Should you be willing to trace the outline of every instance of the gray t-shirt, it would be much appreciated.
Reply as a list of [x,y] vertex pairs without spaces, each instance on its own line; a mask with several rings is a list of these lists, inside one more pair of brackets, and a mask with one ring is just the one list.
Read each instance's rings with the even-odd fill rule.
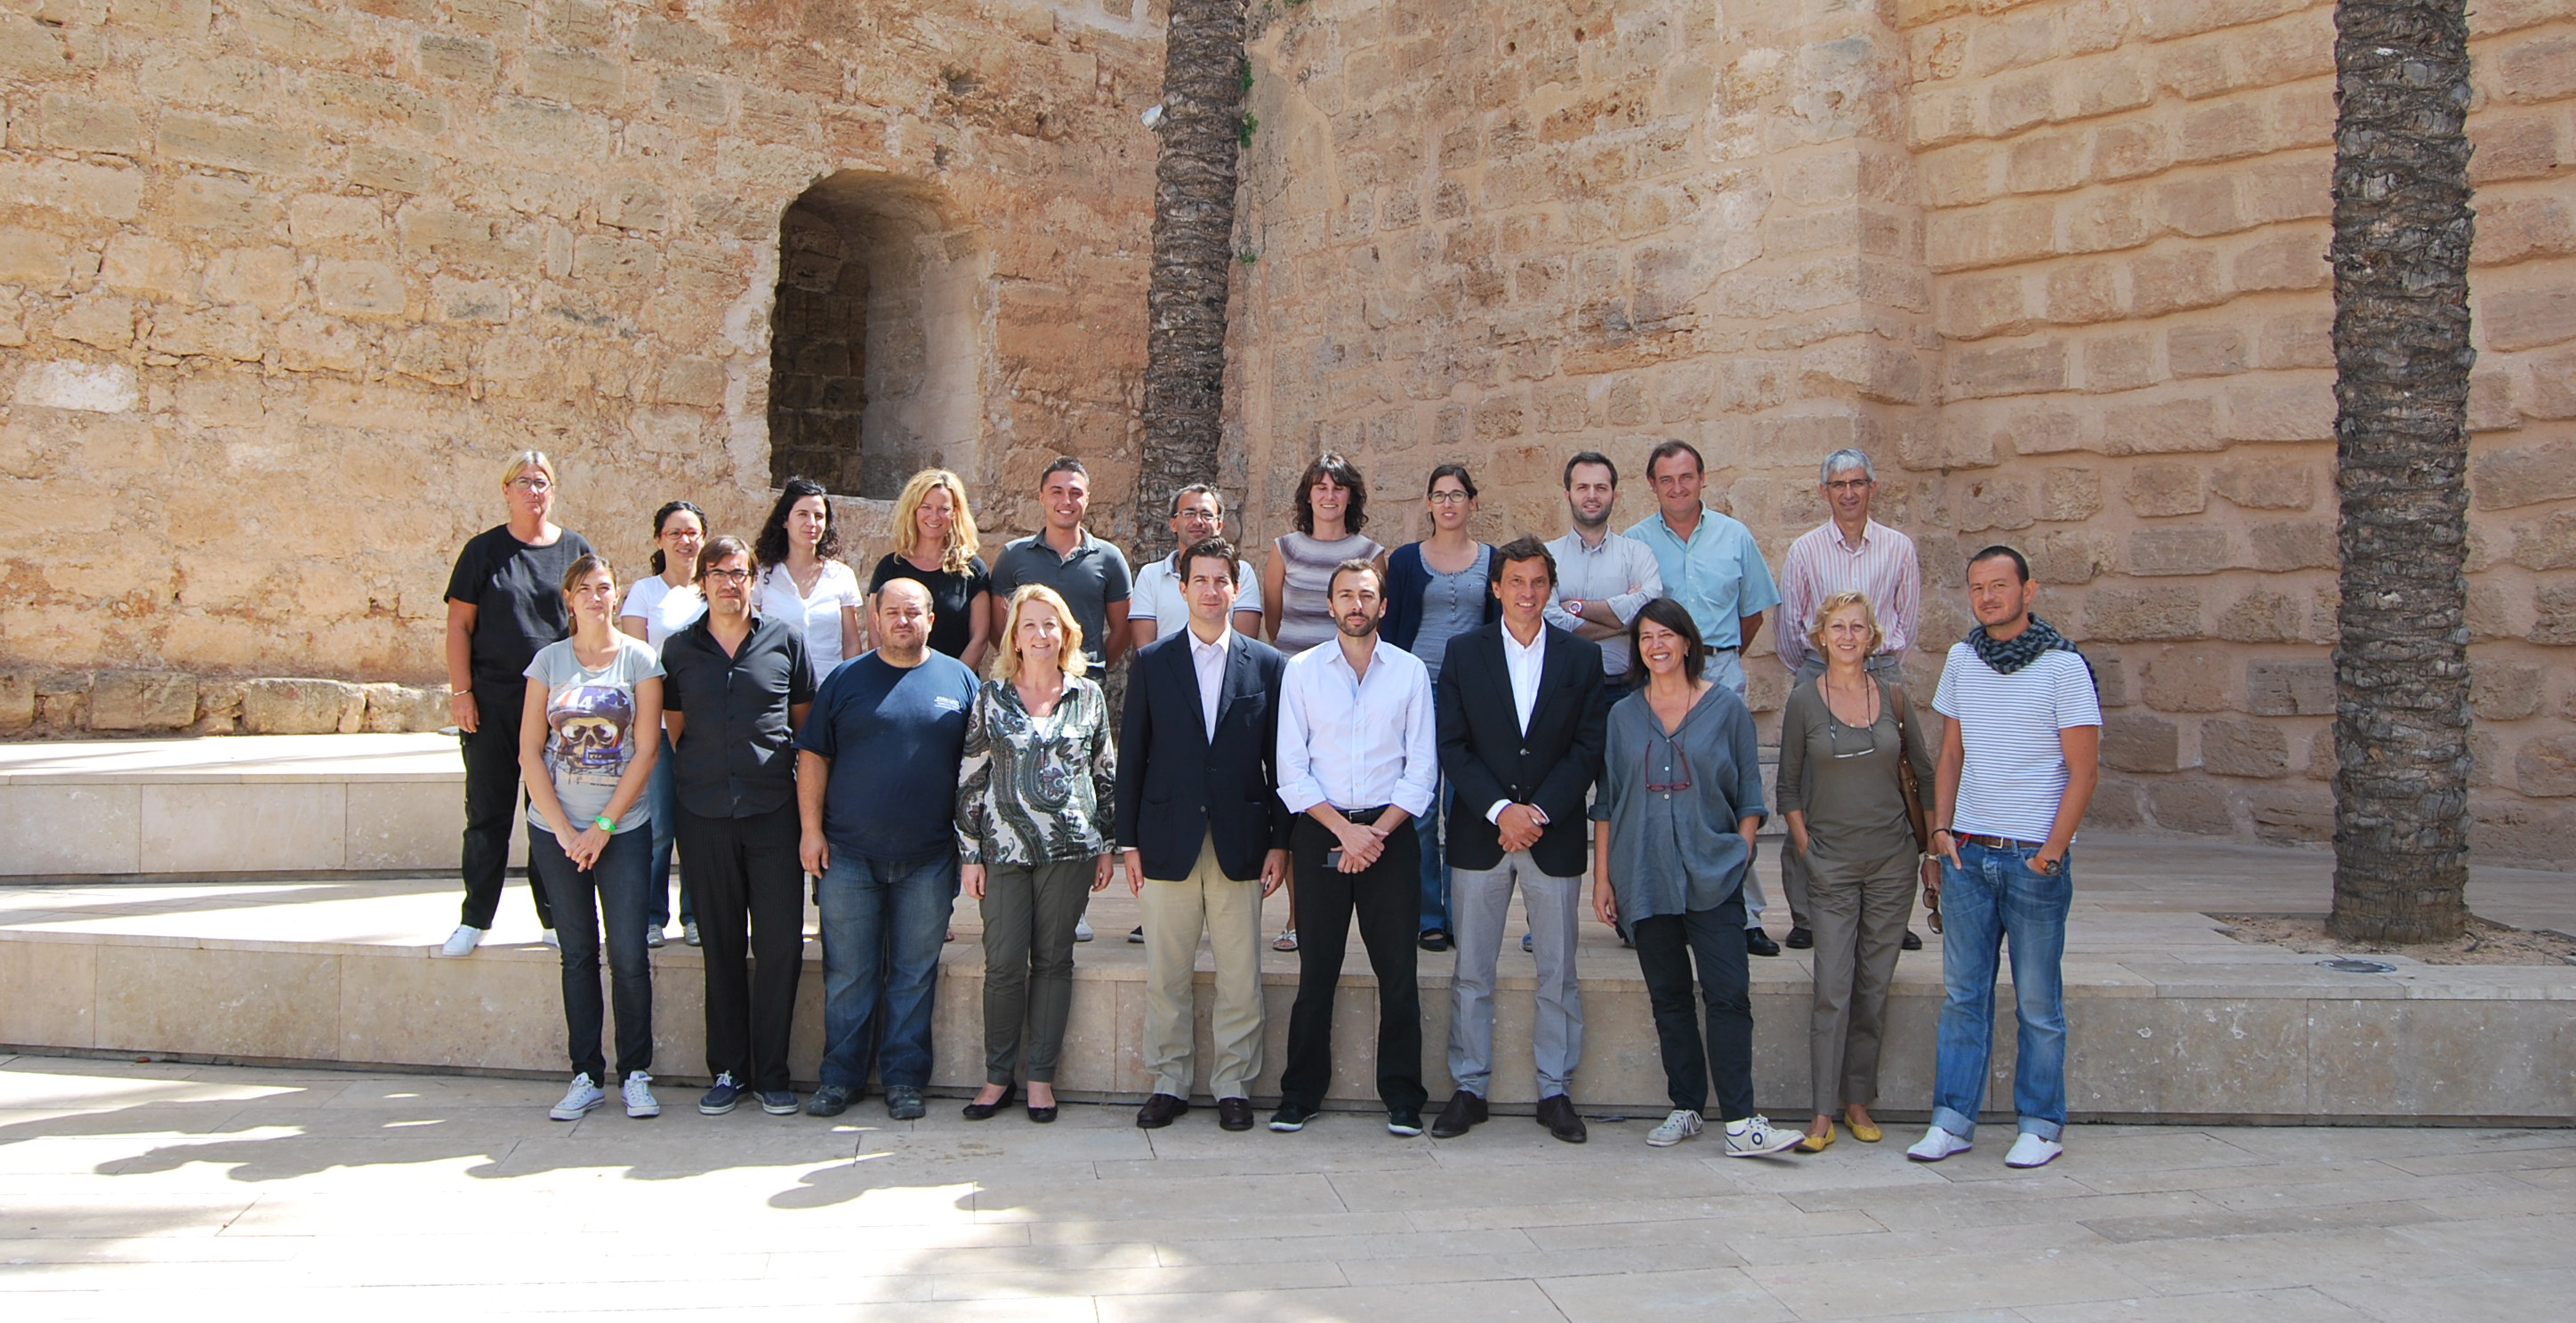
[[1484,624],[1484,605],[1492,594],[1489,576],[1492,547],[1479,543],[1472,563],[1456,573],[1443,573],[1423,561],[1428,580],[1423,589],[1422,612],[1413,647],[1408,650],[1424,663],[1436,687],[1450,640]]
[[[1093,666],[1103,665],[1107,604],[1128,601],[1131,594],[1130,568],[1122,552],[1112,544],[1094,537],[1086,529],[1072,554],[1060,557],[1039,533],[1008,542],[992,568],[991,590],[1005,600],[1021,586],[1034,583],[1049,587],[1064,598],[1083,632],[1082,646]],[[998,647],[1009,647],[1008,640],[995,640]]]
[[[619,632],[614,635],[618,651],[605,667],[583,668],[569,638],[539,650],[524,675],[547,685],[545,759],[557,797],[576,829],[602,813],[635,752],[636,685],[665,673],[652,645]],[[640,794],[614,829],[620,834],[648,824],[651,816],[651,796]],[[531,800],[527,816],[532,829],[554,832]]]

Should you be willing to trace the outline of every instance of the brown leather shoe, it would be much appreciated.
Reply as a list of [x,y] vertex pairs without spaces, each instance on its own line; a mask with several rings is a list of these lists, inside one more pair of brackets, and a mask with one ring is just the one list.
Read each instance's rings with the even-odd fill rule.
[[1190,1110],[1190,1105],[1185,1099],[1157,1092],[1149,1097],[1137,1113],[1136,1124],[1139,1128],[1153,1129],[1165,1127]]
[[1452,1138],[1465,1135],[1471,1127],[1488,1120],[1488,1107],[1485,1099],[1463,1088],[1456,1091],[1429,1129],[1434,1138]]
[[1575,1111],[1568,1096],[1560,1094],[1539,1101],[1536,1110],[1536,1121],[1549,1129],[1554,1138],[1567,1143],[1585,1143],[1588,1138],[1588,1131],[1584,1122]]
[[1229,1131],[1246,1131],[1252,1129],[1255,1123],[1253,1107],[1248,1098],[1240,1097],[1227,1097],[1219,1100],[1217,1104],[1220,1128]]

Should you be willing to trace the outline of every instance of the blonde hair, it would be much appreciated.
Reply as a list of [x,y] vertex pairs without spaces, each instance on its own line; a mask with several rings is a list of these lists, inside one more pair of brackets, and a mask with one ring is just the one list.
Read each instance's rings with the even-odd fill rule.
[[1856,605],[1861,608],[1863,618],[1871,633],[1867,653],[1875,653],[1885,640],[1885,631],[1876,618],[1875,609],[1866,595],[1858,591],[1844,590],[1827,595],[1818,605],[1807,633],[1808,641],[1821,658],[1826,652],[1824,633],[1826,622],[1836,613],[1847,607]]
[[1019,670],[1020,654],[1016,645],[1017,629],[1026,606],[1033,602],[1047,606],[1056,612],[1065,639],[1059,654],[1062,671],[1068,679],[1083,675],[1089,663],[1083,648],[1083,631],[1064,599],[1054,590],[1043,585],[1032,584],[1020,587],[1012,594],[1003,636],[994,654],[993,679],[1004,681],[1014,680]]
[[946,489],[952,498],[952,522],[941,555],[941,568],[952,574],[966,573],[979,546],[979,536],[960,477],[949,470],[932,468],[919,471],[910,478],[896,500],[891,517],[895,554],[909,556],[916,548],[921,535],[915,517],[930,491]]
[[530,468],[538,469],[551,485],[561,482],[550,459],[544,452],[531,449],[518,452],[505,465],[500,478],[500,485],[507,487]]

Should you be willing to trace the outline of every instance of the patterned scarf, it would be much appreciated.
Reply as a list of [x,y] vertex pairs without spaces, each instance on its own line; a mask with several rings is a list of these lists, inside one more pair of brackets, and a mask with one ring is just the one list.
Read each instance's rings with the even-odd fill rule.
[[2012,674],[2039,659],[2042,654],[2051,650],[2073,653],[2086,662],[2089,675],[2091,667],[2078,648],[2042,619],[2032,614],[2025,629],[2011,639],[2000,641],[1993,639],[1982,625],[1971,630],[1964,639],[1987,665],[2001,674]]

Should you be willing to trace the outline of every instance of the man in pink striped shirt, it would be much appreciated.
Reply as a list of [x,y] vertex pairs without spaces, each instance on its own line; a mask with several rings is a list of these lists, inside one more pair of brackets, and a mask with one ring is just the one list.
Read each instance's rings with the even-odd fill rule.
[[[1820,490],[1830,510],[1829,520],[1791,543],[1778,581],[1782,597],[1776,650],[1783,663],[1794,670],[1796,682],[1822,673],[1825,660],[1808,638],[1818,603],[1831,594],[1848,590],[1865,594],[1885,631],[1884,642],[1865,664],[1869,672],[1891,683],[1902,683],[1901,665],[1916,639],[1920,604],[1920,573],[1914,545],[1908,536],[1871,520],[1869,513],[1876,486],[1872,464],[1864,452],[1846,447],[1826,456],[1820,467]],[[1808,920],[1806,867],[1793,849],[1781,853],[1782,887],[1791,909],[1793,927],[1784,944],[1796,950],[1813,946]],[[1904,940],[1905,949],[1920,949],[1920,938],[1909,930]]]

